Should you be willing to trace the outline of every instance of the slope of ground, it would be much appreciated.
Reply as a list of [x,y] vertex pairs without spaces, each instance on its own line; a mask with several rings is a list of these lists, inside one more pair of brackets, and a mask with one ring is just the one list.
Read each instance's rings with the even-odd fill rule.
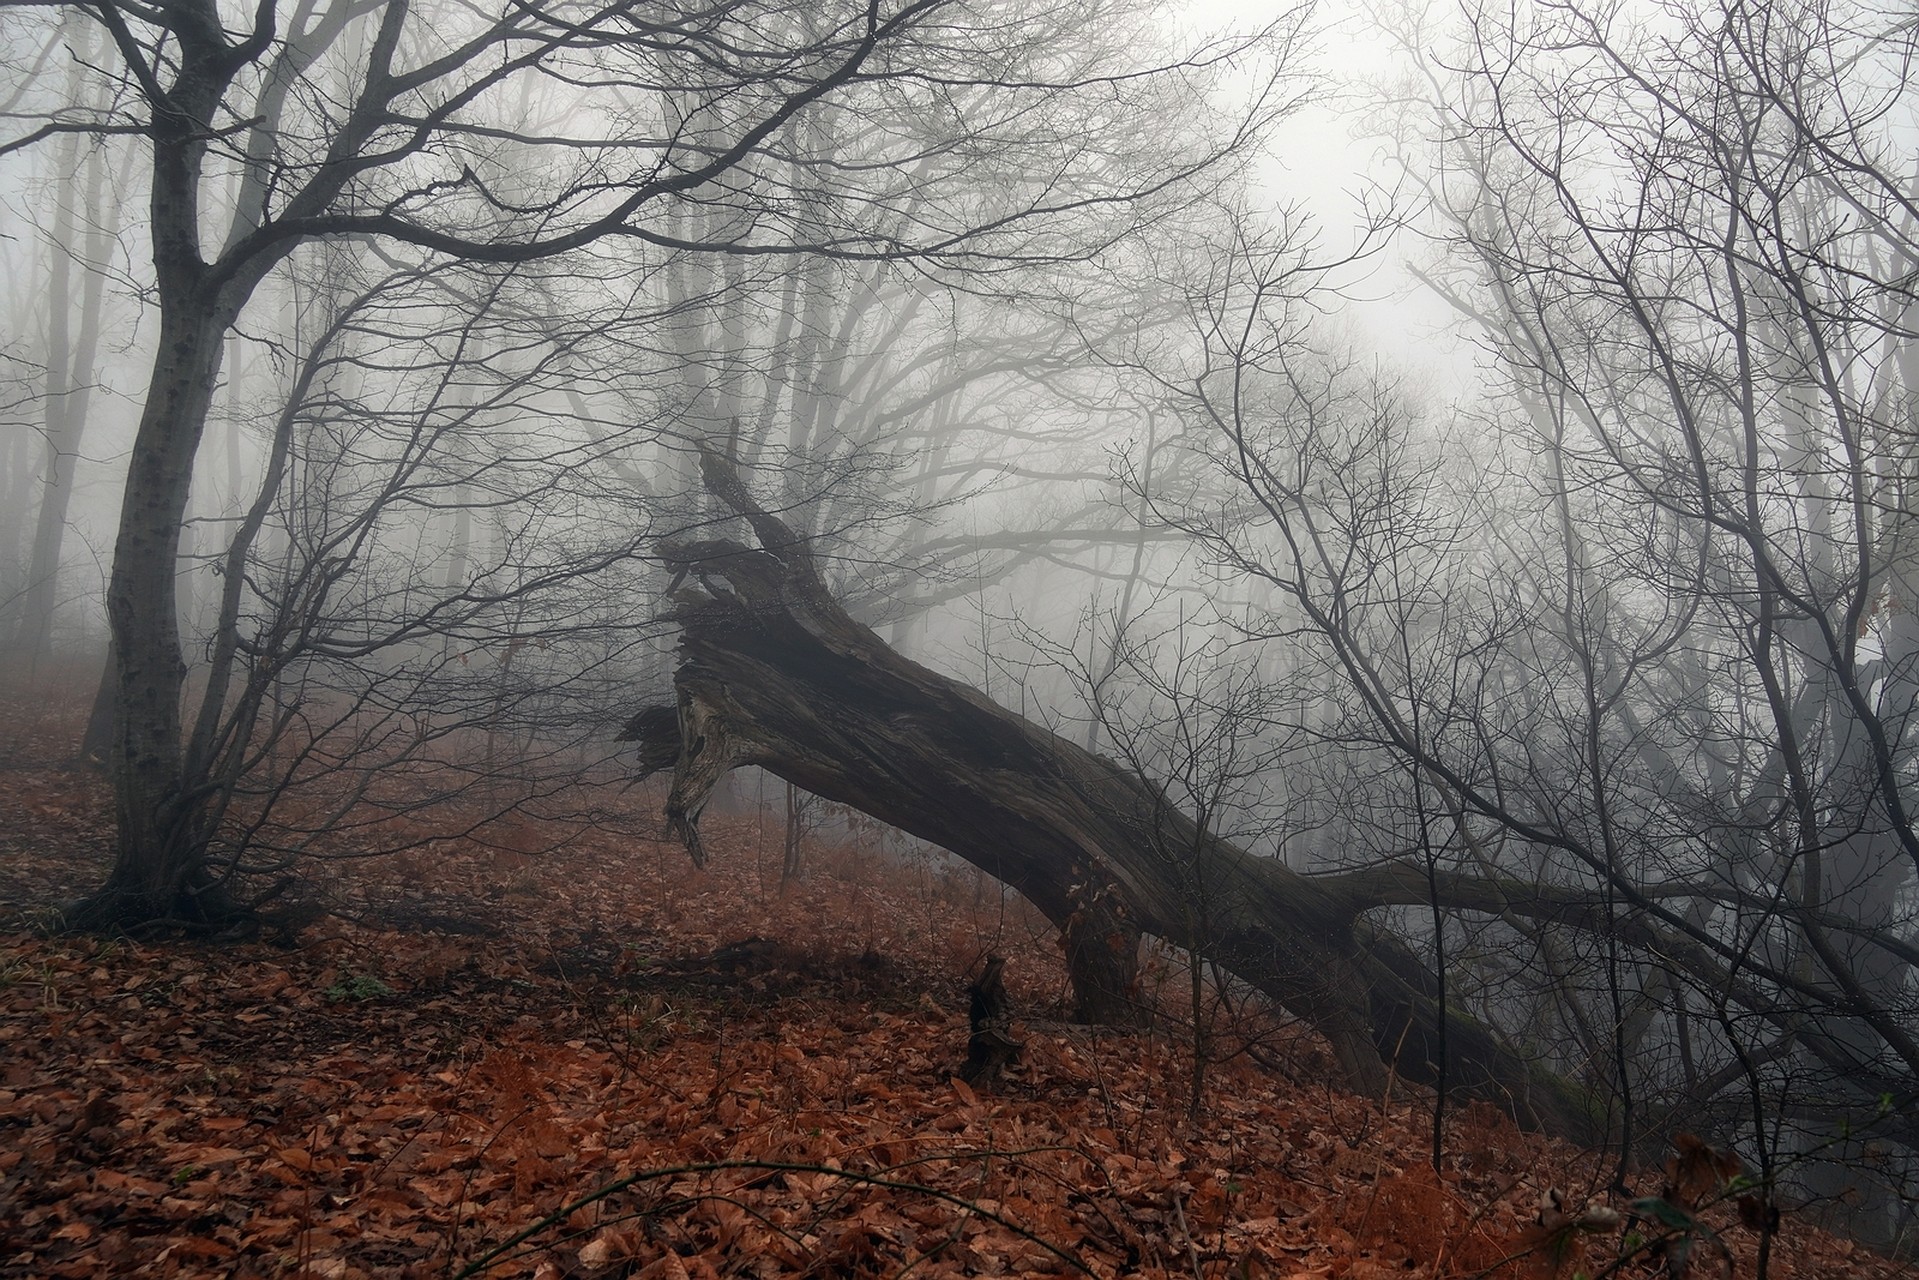
[[[1536,1224],[1542,1192],[1559,1187],[1572,1210],[1604,1200],[1602,1163],[1474,1109],[1449,1120],[1441,1171],[1430,1168],[1431,1112],[1417,1097],[1366,1102],[1330,1088],[1318,1044],[1288,1028],[1241,1022],[1219,1029],[1230,1059],[1214,1069],[1201,1117],[1186,1116],[1188,1057],[1177,1026],[1144,1035],[1097,1034],[1052,1022],[1065,981],[1044,925],[970,872],[844,840],[815,854],[808,878],[782,896],[774,818],[712,818],[707,829],[716,865],[701,873],[660,839],[581,833],[551,854],[552,832],[523,828],[437,854],[340,865],[326,879],[338,912],[305,928],[295,947],[40,937],[32,913],[98,881],[107,854],[106,797],[93,776],[46,766],[61,755],[15,713],[20,749],[0,775],[0,892],[10,909],[0,944],[0,1276],[895,1276],[1081,1274],[1100,1276],[1448,1277],[1598,1274],[1620,1254],[1622,1231],[1544,1233]],[[965,973],[989,949],[1009,955],[1008,982],[1027,1019],[1023,1060],[1000,1082],[976,1090],[949,1077],[966,1052]],[[1772,1276],[1894,1276],[1899,1270],[1788,1217],[1772,1249]],[[1694,1232],[1694,1275],[1754,1274],[1756,1238],[1726,1204],[1703,1213],[1717,1235]],[[1640,1259],[1617,1274],[1655,1273]]]

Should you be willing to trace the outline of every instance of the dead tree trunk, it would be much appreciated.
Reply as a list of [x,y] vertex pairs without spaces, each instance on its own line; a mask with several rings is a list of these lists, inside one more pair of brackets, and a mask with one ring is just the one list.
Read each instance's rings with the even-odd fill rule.
[[[944,847],[1018,889],[1062,930],[1081,1017],[1103,1020],[1135,1017],[1134,965],[1142,931],[1197,949],[1308,1022],[1326,1038],[1351,1086],[1375,1097],[1385,1089],[1389,1066],[1410,1080],[1438,1080],[1436,983],[1412,949],[1374,929],[1361,913],[1379,904],[1342,881],[1313,879],[1196,831],[1150,781],[1003,708],[974,690],[905,659],[842,610],[825,589],[804,541],[754,502],[727,461],[708,452],[703,467],[708,488],[751,523],[760,548],[728,540],[670,540],[661,549],[675,573],[674,615],[683,629],[676,674],[677,708],[651,707],[634,717],[624,736],[640,743],[641,770],[675,769],[666,817],[697,863],[704,859],[696,821],[715,785],[732,768],[750,763]],[[1589,1142],[1601,1134],[1572,1087],[1517,1055],[1486,1027],[1447,1010],[1448,1082],[1508,1108],[1521,1122]],[[1210,937],[1191,938],[1179,872],[1165,857],[1168,849],[1195,850],[1209,887]]]

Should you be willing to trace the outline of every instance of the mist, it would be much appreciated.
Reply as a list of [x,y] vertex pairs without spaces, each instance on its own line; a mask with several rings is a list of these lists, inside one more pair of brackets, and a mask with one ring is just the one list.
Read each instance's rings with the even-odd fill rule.
[[111,797],[112,842],[60,929],[225,938],[296,902],[324,903],[340,862],[405,856],[526,820],[636,833],[630,795],[698,857],[700,816],[776,792],[795,833],[808,803],[884,824],[1006,883],[1058,932],[1078,1019],[1137,1024],[1141,948],[1163,945],[1189,981],[1192,1115],[1208,1094],[1205,992],[1243,992],[1323,1035],[1343,1084],[1374,1097],[1402,1078],[1429,1090],[1436,1169],[1449,1112],[1476,1100],[1598,1151],[1618,1187],[1688,1133],[1743,1160],[1763,1272],[1780,1206],[1893,1252],[1911,1249],[1918,1118],[1919,621],[1919,250],[1912,22],[1875,5],[1163,6],[1138,0],[708,7],[190,3],[6,8],[0,203],[0,642],[9,688],[43,710]]

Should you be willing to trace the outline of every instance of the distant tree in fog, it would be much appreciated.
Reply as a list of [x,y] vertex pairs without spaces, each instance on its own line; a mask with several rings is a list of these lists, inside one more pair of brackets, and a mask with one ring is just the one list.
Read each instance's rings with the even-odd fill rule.
[[[56,614],[63,601],[61,567],[81,450],[101,362],[99,356],[106,319],[106,280],[121,219],[118,201],[108,199],[108,147],[82,132],[67,132],[51,140],[43,150],[47,173],[34,187],[50,207],[39,211],[46,220],[38,261],[18,264],[21,270],[43,273],[33,287],[19,289],[14,305],[35,314],[30,326],[38,337],[40,422],[17,437],[21,445],[8,460],[8,552],[0,552],[0,564],[19,573],[17,588],[0,601],[0,641],[29,672],[49,658]],[[74,55],[62,71],[68,96],[97,112],[103,86],[88,83],[86,65],[99,43],[86,20],[75,13],[47,42],[51,48],[71,38]]]
[[[379,243],[423,261],[525,264],[570,255],[583,274],[637,255],[812,256],[840,262],[912,261],[920,272],[957,280],[1082,261],[1135,232],[1241,151],[1278,102],[1257,88],[1235,128],[1163,130],[1164,146],[1131,153],[1123,176],[1098,138],[1128,136],[1145,115],[1188,101],[1211,67],[1232,64],[1260,40],[1219,43],[1151,65],[1144,13],[1097,5],[980,10],[953,0],[797,6],[772,1],[661,11],[630,6],[486,9],[359,3],[264,4],[237,30],[210,0],[75,7],[101,27],[116,56],[98,63],[112,90],[93,110],[51,82],[35,87],[47,121],[5,144],[5,151],[79,131],[142,137],[152,153],[146,222],[159,333],[123,498],[107,604],[114,646],[112,770],[119,823],[118,861],[106,886],[72,915],[74,923],[219,922],[233,906],[204,861],[215,812],[182,720],[183,673],[175,568],[187,498],[229,332],[269,274],[317,242]],[[884,121],[860,137],[859,164],[845,167],[827,121]]]

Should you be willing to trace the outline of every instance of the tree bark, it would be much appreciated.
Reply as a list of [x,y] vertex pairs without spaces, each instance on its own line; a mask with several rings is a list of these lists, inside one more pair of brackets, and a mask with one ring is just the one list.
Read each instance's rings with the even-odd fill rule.
[[107,761],[114,782],[118,840],[114,868],[102,890],[67,912],[70,927],[91,928],[152,924],[219,925],[230,915],[229,903],[206,873],[203,789],[182,770],[182,699],[185,670],[178,621],[178,552],[193,470],[214,393],[228,328],[276,255],[261,254],[217,280],[201,256],[198,181],[206,142],[194,121],[209,119],[231,68],[222,65],[223,50],[196,47],[186,58],[174,93],[183,110],[155,125],[149,217],[160,319],[155,358],[128,466],[107,596],[115,688]]
[[106,762],[114,783],[118,839],[115,865],[103,889],[66,911],[66,924],[78,929],[176,925],[217,928],[230,920],[233,906],[205,867],[208,788],[183,770],[182,701],[186,669],[179,635],[178,556],[195,461],[205,430],[228,332],[257,283],[293,246],[290,238],[209,265],[203,253],[200,185],[209,139],[219,136],[219,106],[234,75],[266,47],[267,25],[241,46],[229,43],[215,5],[195,0],[169,9],[178,46],[177,71],[170,89],[146,88],[153,105],[148,223],[160,323],[154,361],[128,467],[107,591],[113,695]]
[[116,667],[108,758],[115,789],[118,838],[116,864],[102,890],[67,913],[69,926],[83,929],[166,921],[195,925],[218,923],[227,913],[204,876],[204,835],[194,818],[198,801],[182,772],[181,699],[185,669],[177,620],[176,561],[191,472],[216,375],[225,326],[218,320],[163,318],[158,359],[132,454],[107,599]]
[[[1082,1017],[1137,1017],[1132,965],[1142,931],[1202,952],[1312,1025],[1326,1038],[1348,1082],[1363,1094],[1383,1094],[1392,1070],[1420,1082],[1439,1079],[1436,982],[1412,949],[1374,928],[1362,913],[1379,904],[1333,880],[1316,880],[1197,831],[1149,780],[1012,713],[972,689],[905,659],[840,608],[825,589],[805,543],[755,503],[728,462],[710,450],[702,458],[707,486],[752,525],[759,548],[728,540],[668,540],[661,552],[677,575],[673,612],[682,629],[676,678],[677,709],[649,708],[632,719],[625,736],[640,743],[640,769],[675,769],[665,815],[697,863],[705,860],[696,822],[714,786],[731,768],[750,763],[942,846],[1018,889],[1062,930]],[[1486,1027],[1447,1010],[1447,1077],[1461,1092],[1492,1099],[1525,1124],[1591,1143],[1604,1127],[1572,1086],[1520,1057]],[[1208,884],[1209,937],[1193,937],[1181,884]],[[1164,850],[1189,850],[1205,864],[1199,877],[1167,860]]]

